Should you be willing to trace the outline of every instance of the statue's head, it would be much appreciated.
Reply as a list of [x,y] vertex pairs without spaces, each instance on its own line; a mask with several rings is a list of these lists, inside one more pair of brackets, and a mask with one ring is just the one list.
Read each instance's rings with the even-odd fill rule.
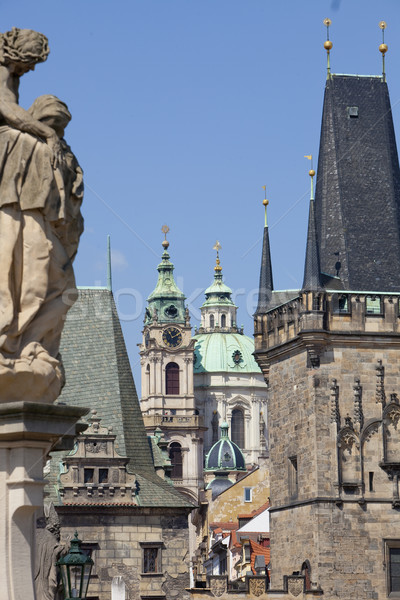
[[49,54],[48,39],[42,34],[32,30],[25,29],[11,28],[13,30],[0,34],[0,64],[6,64],[15,63],[31,67],[40,62],[44,62]]

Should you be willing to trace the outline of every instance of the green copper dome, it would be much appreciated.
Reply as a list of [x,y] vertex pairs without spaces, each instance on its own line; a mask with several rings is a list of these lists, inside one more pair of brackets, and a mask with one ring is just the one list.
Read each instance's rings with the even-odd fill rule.
[[195,344],[194,367],[194,373],[215,372],[248,373],[262,373],[255,360],[253,355],[254,349],[254,342],[252,338],[238,333],[220,333],[215,331],[210,333],[201,333],[194,336]]
[[159,274],[157,283],[154,290],[147,299],[148,305],[145,316],[145,324],[153,323],[155,320],[159,323],[185,323],[185,303],[184,305],[185,296],[177,286],[173,276],[174,266],[170,260],[170,256],[167,250],[169,245],[166,239],[163,243],[164,251],[162,255],[162,260],[157,269]]
[[228,424],[225,422],[221,424],[221,438],[215,443],[207,454],[205,460],[205,464],[204,471],[219,471],[223,470],[227,471],[246,470],[244,455],[240,449],[235,443],[231,441],[228,435]]

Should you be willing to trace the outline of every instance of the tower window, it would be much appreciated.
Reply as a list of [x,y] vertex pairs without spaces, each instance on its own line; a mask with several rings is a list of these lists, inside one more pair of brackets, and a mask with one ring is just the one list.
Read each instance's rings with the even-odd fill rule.
[[171,478],[174,479],[182,479],[183,472],[182,459],[182,450],[181,445],[177,442],[173,442],[170,446],[169,452],[169,456],[171,460],[172,467]]
[[358,118],[359,114],[359,110],[358,106],[352,106],[347,108],[348,117],[351,118]]
[[176,363],[172,362],[167,364],[165,372],[166,376],[166,395],[179,395],[180,392],[179,387],[179,367]]
[[291,498],[296,498],[298,495],[298,467],[297,456],[289,457],[288,463],[289,469],[289,494]]
[[226,316],[227,315],[223,314],[221,316],[221,327],[224,328],[226,327]]
[[213,314],[211,314],[209,318],[210,328],[214,328],[215,324],[215,318]]
[[399,597],[400,587],[400,540],[392,539],[384,540],[385,544],[385,561],[386,563],[388,595],[390,597]]
[[242,409],[235,409],[232,411],[231,426],[231,438],[233,442],[239,446],[239,448],[243,449],[245,445],[244,434],[244,415]]

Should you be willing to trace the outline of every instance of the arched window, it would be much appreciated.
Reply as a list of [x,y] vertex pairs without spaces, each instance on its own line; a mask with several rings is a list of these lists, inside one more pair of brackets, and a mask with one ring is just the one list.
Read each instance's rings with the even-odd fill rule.
[[227,315],[223,314],[221,316],[221,327],[224,328],[226,327],[226,316]]
[[211,314],[209,320],[210,324],[210,328],[214,328],[215,323],[215,319],[213,314]]
[[179,395],[179,367],[176,363],[172,362],[167,364],[165,372],[166,376],[166,395]]
[[235,409],[232,411],[231,426],[231,437],[232,441],[238,445],[242,450],[245,444],[244,441],[244,415],[242,409]]
[[147,394],[150,394],[150,364],[147,364],[146,369],[146,380]]
[[169,452],[169,456],[171,460],[172,467],[171,476],[172,479],[182,479],[182,451],[181,446],[178,442],[174,442],[170,444]]
[[311,590],[311,568],[310,564],[308,560],[307,560],[303,562],[302,569],[301,571],[303,576],[305,577],[305,590],[307,591]]

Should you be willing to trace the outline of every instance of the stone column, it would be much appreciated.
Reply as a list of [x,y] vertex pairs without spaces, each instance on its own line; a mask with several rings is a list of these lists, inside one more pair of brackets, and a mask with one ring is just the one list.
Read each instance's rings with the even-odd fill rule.
[[59,405],[29,402],[0,403],[0,500],[1,504],[0,519],[0,600],[35,600],[33,567],[35,563],[34,558],[36,520],[35,513],[43,504],[43,490],[45,483],[43,476],[43,465],[50,450],[61,449],[57,444],[61,437],[72,448],[78,419],[89,411],[88,409]]

